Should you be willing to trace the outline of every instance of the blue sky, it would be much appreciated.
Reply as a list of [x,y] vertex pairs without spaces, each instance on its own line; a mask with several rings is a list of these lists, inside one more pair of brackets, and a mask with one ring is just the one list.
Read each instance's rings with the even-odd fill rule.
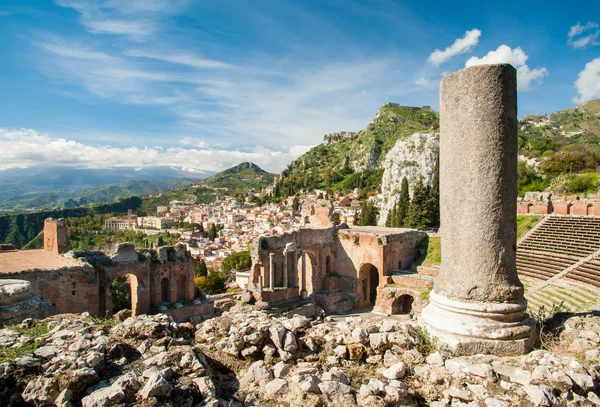
[[390,101],[408,105],[438,107],[439,81],[443,75],[477,63],[510,62],[519,71],[519,114],[545,114],[600,96],[600,1],[516,1],[490,2],[313,0],[296,1],[188,0],[3,0],[0,4],[0,117],[0,169],[38,164],[101,167],[128,165],[173,165],[218,171],[248,159],[271,171],[277,171],[332,131],[364,129],[381,105]]

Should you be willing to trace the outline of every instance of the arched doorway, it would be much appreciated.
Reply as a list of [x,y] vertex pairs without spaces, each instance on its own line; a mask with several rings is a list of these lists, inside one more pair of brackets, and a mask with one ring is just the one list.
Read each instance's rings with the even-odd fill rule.
[[[105,305],[107,314],[113,314],[122,310],[127,309],[131,310],[133,316],[137,315],[138,299],[138,293],[139,285],[137,277],[133,274],[126,274],[115,277],[110,283],[110,301]],[[107,291],[102,288],[101,292],[105,293]]]
[[377,268],[373,265],[369,263],[366,263],[361,266],[359,277],[362,287],[362,292],[363,300],[365,304],[375,305],[376,301],[377,293],[377,288],[379,284],[379,272]]
[[170,284],[169,279],[165,277],[161,281],[161,301],[162,303],[166,302],[170,302]]
[[392,305],[392,314],[408,314],[412,312],[412,307],[414,299],[411,295],[405,294],[395,299]]

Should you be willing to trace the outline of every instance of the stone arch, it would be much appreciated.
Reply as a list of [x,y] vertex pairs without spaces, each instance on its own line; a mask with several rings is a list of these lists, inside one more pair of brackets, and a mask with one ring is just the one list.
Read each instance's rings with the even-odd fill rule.
[[567,203],[567,207],[566,214],[569,215],[570,215],[572,210],[573,204],[569,203],[568,205]]
[[171,302],[170,297],[170,282],[169,278],[165,277],[163,277],[160,284],[161,303],[167,302]]
[[99,288],[100,300],[100,309],[101,315],[108,316],[112,315],[116,311],[120,311],[115,309],[115,300],[112,296],[116,294],[116,284],[113,286],[113,282],[120,280],[124,278],[127,282],[129,287],[127,288],[121,287],[121,290],[126,288],[129,292],[129,308],[132,312],[132,317],[146,312],[140,309],[140,291],[146,290],[144,286],[139,280],[135,273],[123,272],[110,277],[106,281],[106,283]]
[[593,215],[593,205],[592,203],[588,203],[586,206],[586,215]]
[[375,305],[377,296],[377,288],[379,285],[379,270],[373,264],[369,263],[363,263],[360,268],[359,275],[359,279],[361,286],[361,294],[363,298],[363,305]]
[[408,294],[403,294],[395,299],[392,304],[392,314],[407,314],[411,313],[413,309],[414,297]]

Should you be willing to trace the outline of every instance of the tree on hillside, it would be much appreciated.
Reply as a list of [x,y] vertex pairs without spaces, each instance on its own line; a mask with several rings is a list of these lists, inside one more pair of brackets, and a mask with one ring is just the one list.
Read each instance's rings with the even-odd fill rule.
[[213,223],[210,228],[208,234],[208,238],[210,241],[214,241],[214,240],[217,236],[217,229],[214,223]]
[[207,276],[208,272],[208,269],[204,259],[202,259],[197,263],[195,276],[198,277],[200,277]]
[[251,257],[249,251],[242,251],[240,252],[231,254],[224,259],[221,265],[221,268],[224,273],[228,273],[235,270],[243,270],[251,268],[252,262]]
[[203,236],[205,233],[204,227],[202,222],[198,224],[198,228],[199,234],[200,232]]
[[298,197],[295,196],[292,202],[292,208],[294,211],[298,211],[299,209],[299,202]]
[[370,200],[366,200],[361,204],[360,223],[358,223],[362,226],[375,226],[377,223],[377,210],[374,203]]
[[431,217],[428,205],[428,201],[429,195],[426,187],[425,187],[421,178],[420,177],[414,186],[412,198],[408,207],[405,226],[418,229],[426,229],[429,225]]
[[399,199],[397,203],[397,206],[392,223],[392,227],[406,227],[406,218],[410,202],[409,188],[408,181],[405,176],[402,181]]
[[439,154],[434,168],[434,175],[431,186],[429,192],[429,196],[427,204],[429,213],[429,227],[436,227],[440,225],[440,219],[439,186]]

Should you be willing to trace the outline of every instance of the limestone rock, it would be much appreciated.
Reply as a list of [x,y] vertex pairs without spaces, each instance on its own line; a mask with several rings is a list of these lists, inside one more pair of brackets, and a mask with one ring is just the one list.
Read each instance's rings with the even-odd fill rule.
[[265,385],[265,392],[270,395],[278,394],[287,391],[288,382],[284,379],[278,378],[276,378]]
[[22,395],[24,400],[38,407],[43,406],[50,406],[54,404],[55,399],[59,396],[60,392],[57,381],[55,379],[51,378],[38,377],[28,383]]
[[162,375],[158,374],[153,374],[148,380],[144,386],[139,392],[138,394],[144,399],[151,397],[162,396],[168,396],[171,394],[172,388],[170,384],[164,379]]
[[[398,140],[393,148],[389,150],[383,162],[382,192],[383,198],[383,204],[380,213],[379,225],[384,226],[388,215],[397,202],[403,177],[408,179],[409,185],[413,185],[420,177],[426,185],[430,185],[433,178],[433,174],[432,170],[435,166],[439,149],[439,133],[416,133],[404,139]],[[413,190],[409,187],[409,191]]]
[[111,386],[98,389],[82,399],[82,407],[98,407],[111,406],[119,403],[125,399],[125,395],[123,391],[120,387],[116,386]]
[[399,362],[391,366],[382,373],[385,378],[393,380],[403,378],[406,373],[406,367],[404,363],[403,362]]

